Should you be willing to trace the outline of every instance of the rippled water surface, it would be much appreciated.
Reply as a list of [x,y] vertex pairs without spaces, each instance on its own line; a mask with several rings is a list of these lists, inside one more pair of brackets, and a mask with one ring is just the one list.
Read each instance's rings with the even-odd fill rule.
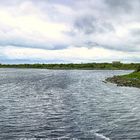
[[130,139],[140,140],[140,89],[127,87],[117,87],[116,85],[102,82],[106,77],[114,76],[113,75],[129,73],[131,71],[109,71],[75,70],[48,70],[26,69],[0,69],[0,139],[3,140],[29,139],[33,138],[39,140],[64,139],[77,139],[110,140],[132,140]]

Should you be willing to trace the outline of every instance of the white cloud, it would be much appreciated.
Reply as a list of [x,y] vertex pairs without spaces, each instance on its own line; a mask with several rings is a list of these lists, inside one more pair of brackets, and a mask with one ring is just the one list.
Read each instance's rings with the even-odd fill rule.
[[94,48],[89,49],[85,47],[78,48],[76,47],[70,47],[66,49],[60,50],[48,50],[40,49],[26,48],[22,48],[10,46],[8,46],[4,48],[1,47],[0,50],[1,51],[3,52],[3,56],[11,60],[20,60],[25,59],[34,60],[39,60],[48,61],[48,62],[52,60],[60,60],[63,62],[75,62],[73,63],[79,62],[83,62],[102,61],[100,62],[113,61],[109,58],[111,58],[115,60],[119,60],[123,59],[125,62],[128,58],[129,59],[135,55],[135,57],[139,57],[139,53],[132,53],[134,54],[128,53],[124,53],[126,52],[108,50],[103,48],[99,48],[95,46]]
[[[60,0],[60,2],[41,0],[43,1],[31,0],[16,0],[12,1],[6,0],[0,3],[0,44],[1,48],[0,55],[1,56],[5,57],[5,59],[21,59],[52,60],[64,60],[68,62],[72,61],[90,61],[94,60],[107,61],[115,59],[135,61],[134,59],[140,60],[140,41],[140,21],[139,10],[140,2],[137,0],[132,1],[130,0],[123,2],[120,0],[90,0],[86,1],[82,0],[67,2]],[[68,47],[73,46],[75,47]]]
[[[52,22],[47,18],[45,18],[43,19],[41,14],[43,14],[30,2],[24,2],[26,3],[22,3],[19,7],[6,8],[2,8],[4,9],[0,10],[0,17],[1,21],[0,24],[0,28],[1,36],[0,34],[1,39],[3,39],[7,38],[7,43],[9,38],[9,40],[12,40],[13,38],[13,43],[16,39],[31,41],[34,43],[34,41],[39,44],[39,43],[42,44],[60,44],[64,42],[69,39],[67,37],[62,34],[70,28],[64,24],[60,23]],[[47,45],[46,45],[46,49],[47,49]],[[29,14],[28,12],[29,10]]]

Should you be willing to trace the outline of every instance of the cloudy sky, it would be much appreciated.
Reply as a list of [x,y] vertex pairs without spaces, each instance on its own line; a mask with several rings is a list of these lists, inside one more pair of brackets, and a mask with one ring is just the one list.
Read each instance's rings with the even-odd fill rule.
[[140,62],[140,0],[0,0],[0,63],[65,63],[98,62],[110,62],[114,60],[119,60],[123,62]]

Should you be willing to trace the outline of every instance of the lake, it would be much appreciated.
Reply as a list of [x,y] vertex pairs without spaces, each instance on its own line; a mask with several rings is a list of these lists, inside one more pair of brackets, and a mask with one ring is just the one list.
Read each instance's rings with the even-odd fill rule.
[[140,89],[127,87],[118,87],[114,84],[101,82],[107,77],[110,77],[114,75],[126,74],[132,71],[122,71],[100,70],[56,70],[34,69],[0,69],[0,140],[25,140],[29,139],[38,140],[45,140],[60,139],[64,140],[71,139],[78,140],[82,139],[105,140],[129,140],[131,139],[140,140]]

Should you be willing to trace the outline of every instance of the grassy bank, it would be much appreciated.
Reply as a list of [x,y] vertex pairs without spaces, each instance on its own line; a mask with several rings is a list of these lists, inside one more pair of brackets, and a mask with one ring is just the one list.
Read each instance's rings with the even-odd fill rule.
[[135,72],[125,75],[120,76],[116,76],[109,78],[106,79],[106,81],[117,84],[119,86],[124,86],[135,87],[140,88],[140,71],[135,71]]

